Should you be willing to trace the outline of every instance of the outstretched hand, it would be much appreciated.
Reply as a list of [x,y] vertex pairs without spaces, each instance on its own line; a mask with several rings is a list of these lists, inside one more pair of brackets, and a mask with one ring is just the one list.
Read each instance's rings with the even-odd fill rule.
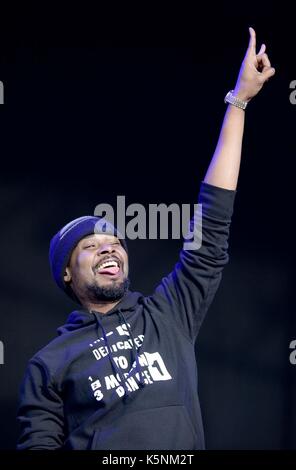
[[256,52],[256,34],[254,29],[250,26],[249,30],[250,36],[249,45],[241,67],[235,88],[234,95],[243,100],[248,102],[260,91],[266,81],[275,74],[275,69],[271,65],[270,61],[266,52],[266,47],[263,43],[257,55]]

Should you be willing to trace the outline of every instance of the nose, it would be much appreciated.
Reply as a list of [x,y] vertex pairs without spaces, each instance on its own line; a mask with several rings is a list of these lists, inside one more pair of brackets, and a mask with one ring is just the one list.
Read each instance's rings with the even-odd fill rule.
[[98,254],[105,254],[110,253],[114,251],[114,245],[113,245],[109,243],[106,243],[102,244],[99,248],[98,252],[100,253]]

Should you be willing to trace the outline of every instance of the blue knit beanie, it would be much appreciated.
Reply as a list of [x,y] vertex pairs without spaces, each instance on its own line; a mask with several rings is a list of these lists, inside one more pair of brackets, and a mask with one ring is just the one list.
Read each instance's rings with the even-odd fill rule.
[[126,242],[117,229],[109,222],[103,218],[92,216],[84,216],[71,221],[66,225],[57,233],[51,238],[49,253],[49,261],[52,274],[55,281],[58,286],[73,299],[77,301],[77,299],[72,291],[64,280],[64,273],[69,261],[71,254],[73,250],[81,239],[89,235],[97,233],[103,233],[118,236],[120,242],[125,250],[128,251]]

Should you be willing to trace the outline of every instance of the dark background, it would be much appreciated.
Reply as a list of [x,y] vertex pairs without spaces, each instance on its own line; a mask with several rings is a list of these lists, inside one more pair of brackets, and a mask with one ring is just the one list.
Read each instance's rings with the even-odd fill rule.
[[[0,107],[1,125],[0,199],[1,203],[0,336],[5,348],[5,364],[0,366],[1,449],[14,449],[17,433],[15,418],[19,387],[28,358],[55,336],[57,328],[75,307],[56,287],[50,277],[47,257],[49,240],[58,229],[73,218],[92,213],[96,205],[104,201],[116,206],[116,195],[125,195],[127,203],[196,203],[199,186],[215,149],[226,106],[223,101],[226,92],[234,86],[249,39],[248,26],[256,28],[258,49],[264,41],[276,74],[247,108],[241,171],[231,231],[230,258],[222,283],[202,328],[197,343],[201,401],[208,449],[296,449],[296,368],[289,363],[289,344],[296,336],[294,298],[294,174],[296,107],[289,102],[289,83],[296,78],[295,32],[291,12],[273,6],[249,7],[244,11],[222,7],[221,11],[209,4],[203,11],[189,8],[148,11],[116,9],[110,13],[85,8],[61,17],[60,12],[30,10],[28,6],[8,18],[2,17],[0,56],[0,76],[5,88],[5,105]],[[182,245],[179,241],[129,241],[132,289],[149,294],[160,278],[172,269]]]

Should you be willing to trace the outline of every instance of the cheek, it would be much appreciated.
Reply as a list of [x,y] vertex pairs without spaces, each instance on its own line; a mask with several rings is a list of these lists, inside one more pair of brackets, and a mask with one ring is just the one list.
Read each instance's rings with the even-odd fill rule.
[[75,265],[75,269],[77,277],[88,277],[92,275],[92,260],[90,256],[86,254],[82,253],[77,257]]
[[124,257],[124,273],[127,277],[128,276],[129,270],[128,260],[127,257]]
[[124,276],[126,276],[127,278],[129,271],[129,269],[127,264],[124,265],[124,271],[123,269]]

